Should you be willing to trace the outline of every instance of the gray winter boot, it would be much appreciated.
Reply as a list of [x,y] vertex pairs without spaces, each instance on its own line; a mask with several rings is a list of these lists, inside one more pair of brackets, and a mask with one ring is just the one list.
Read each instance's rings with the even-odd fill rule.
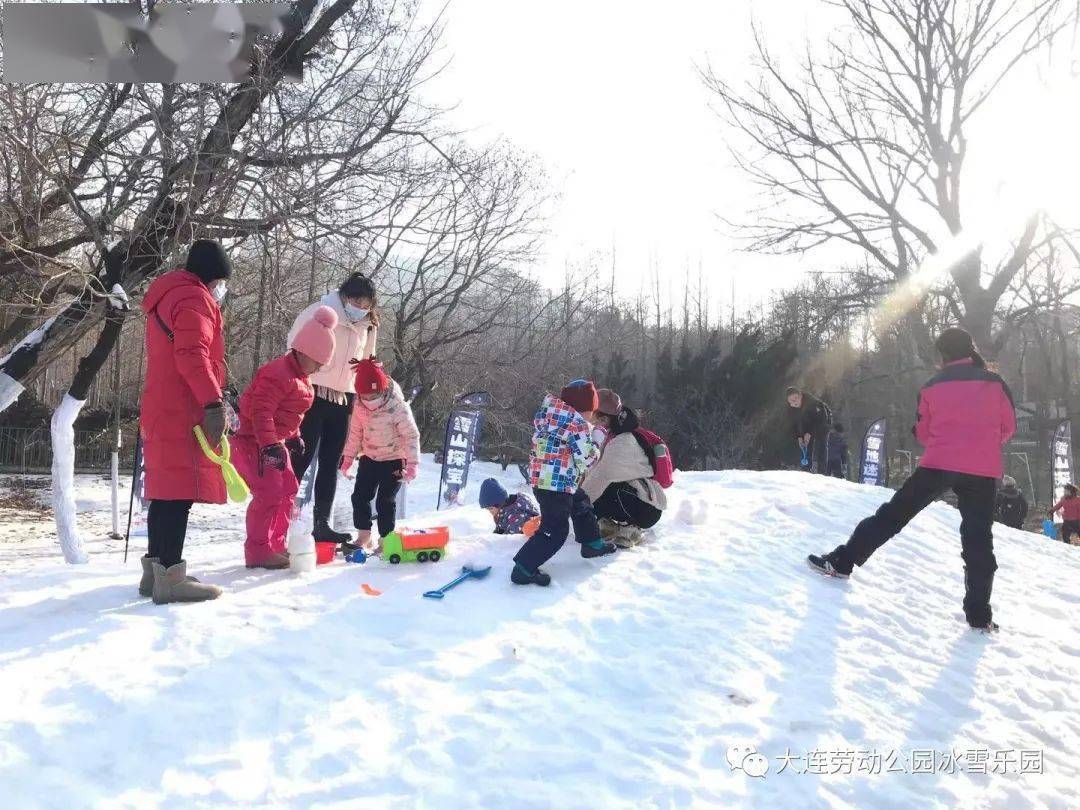
[[[141,558],[142,566],[142,575],[138,591],[141,596],[148,597],[152,597],[153,591],[154,577],[153,564],[159,562],[159,559],[155,557],[144,556]],[[187,575],[186,579],[190,582],[199,582],[196,578]]]
[[616,536],[619,532],[619,524],[616,523],[608,518],[599,518],[598,523],[602,539],[609,540]]
[[601,538],[612,542],[618,547],[624,549],[630,548],[642,542],[642,533],[640,529],[634,526],[619,523],[603,517],[598,522],[601,532]]
[[186,577],[186,560],[166,569],[159,563],[153,561],[154,582],[152,592],[153,601],[157,604],[166,604],[174,602],[197,602],[215,599],[222,594],[222,589],[216,586],[194,581]]
[[159,559],[155,557],[144,556],[141,558],[142,566],[142,576],[140,582],[138,591],[141,596],[146,597],[151,597],[153,593],[154,576],[153,563],[159,563]]

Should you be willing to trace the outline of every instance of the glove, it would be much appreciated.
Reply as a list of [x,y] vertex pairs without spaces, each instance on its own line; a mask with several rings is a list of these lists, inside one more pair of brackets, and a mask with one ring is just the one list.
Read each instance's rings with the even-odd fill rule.
[[286,440],[284,443],[285,448],[294,456],[301,456],[304,454],[306,447],[305,443],[301,436],[297,435]]
[[284,471],[287,464],[287,452],[283,443],[277,443],[276,444],[268,445],[260,449],[259,464],[259,475],[262,476],[265,468],[268,468],[280,471]]
[[353,466],[355,459],[344,456],[342,456],[339,462],[339,471],[347,477],[347,478],[352,479],[351,470]]
[[219,400],[204,406],[204,417],[202,423],[202,430],[208,443],[212,448],[220,445],[226,426],[226,418],[223,403]]

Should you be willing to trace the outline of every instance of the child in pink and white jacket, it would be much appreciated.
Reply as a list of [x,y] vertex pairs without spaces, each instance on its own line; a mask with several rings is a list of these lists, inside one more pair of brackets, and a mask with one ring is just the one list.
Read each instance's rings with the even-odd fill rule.
[[346,549],[369,545],[372,523],[371,502],[375,500],[379,537],[384,537],[394,531],[396,522],[396,496],[403,482],[413,481],[417,473],[420,452],[419,433],[410,406],[405,400],[400,386],[387,375],[381,364],[373,359],[365,359],[356,365],[355,378],[356,394],[340,468],[347,476],[355,460],[359,460],[352,500],[354,524],[358,532],[356,545],[349,543],[341,544]]
[[315,396],[309,377],[330,362],[335,346],[336,313],[330,307],[320,307],[292,338],[289,352],[261,366],[240,399],[240,430],[233,440],[232,455],[237,469],[247,483],[253,496],[247,511],[246,524],[245,560],[248,568],[279,569],[289,567],[286,539],[298,483],[291,464],[290,451],[302,452],[304,446],[298,429]]

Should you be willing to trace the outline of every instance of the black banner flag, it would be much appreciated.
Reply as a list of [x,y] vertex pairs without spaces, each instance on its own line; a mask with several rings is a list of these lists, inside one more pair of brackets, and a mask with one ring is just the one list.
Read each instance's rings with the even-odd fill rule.
[[887,486],[886,420],[881,418],[872,423],[865,432],[861,448],[859,482],[879,486]]

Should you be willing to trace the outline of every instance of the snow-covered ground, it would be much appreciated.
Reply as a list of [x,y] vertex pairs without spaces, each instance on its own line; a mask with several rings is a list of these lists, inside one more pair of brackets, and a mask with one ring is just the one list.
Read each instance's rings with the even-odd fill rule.
[[[187,556],[193,573],[228,589],[215,603],[158,607],[136,595],[141,543],[122,566],[122,544],[104,538],[109,522],[107,482],[79,477],[80,524],[91,560],[85,567],[63,564],[50,523],[30,516],[0,518],[0,783],[4,807],[312,806],[387,807],[1077,807],[1080,801],[1080,549],[1000,528],[994,605],[1005,632],[990,638],[967,631],[960,609],[962,582],[956,511],[936,504],[846,583],[816,576],[803,563],[806,553],[829,549],[889,493],[798,473],[723,472],[681,475],[670,509],[649,544],[597,561],[583,561],[572,542],[547,566],[555,581],[549,589],[515,587],[507,580],[517,540],[490,535],[490,517],[473,505],[434,515],[435,466],[428,463],[409,501],[415,527],[447,523],[454,531],[450,557],[436,565],[332,564],[301,578],[282,572],[250,572],[242,566],[242,508],[197,508],[193,514]],[[495,566],[488,580],[466,582],[438,603],[420,595],[452,578],[465,561]],[[524,483],[513,468],[499,477],[516,489]],[[477,465],[471,495],[482,477],[499,468]]]

